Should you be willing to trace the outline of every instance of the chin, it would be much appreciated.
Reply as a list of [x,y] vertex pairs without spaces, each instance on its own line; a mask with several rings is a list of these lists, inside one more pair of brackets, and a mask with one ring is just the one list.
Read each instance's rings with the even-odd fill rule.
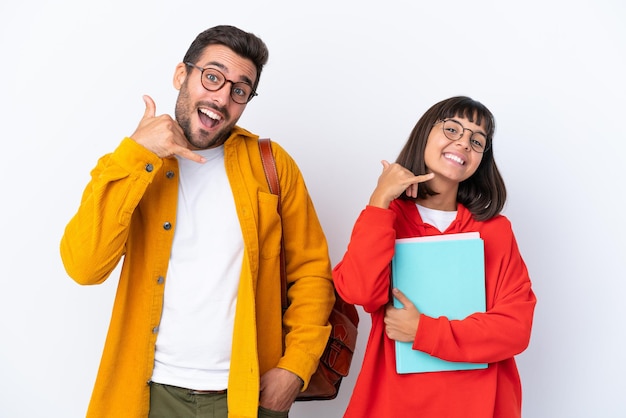
[[229,134],[222,131],[218,131],[211,133],[206,132],[208,131],[200,131],[200,133],[196,135],[190,140],[188,140],[191,146],[197,149],[207,149],[219,146],[223,144],[228,138]]

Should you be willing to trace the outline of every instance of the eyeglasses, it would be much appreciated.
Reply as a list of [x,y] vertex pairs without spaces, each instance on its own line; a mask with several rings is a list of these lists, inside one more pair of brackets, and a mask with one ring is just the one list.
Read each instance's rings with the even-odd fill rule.
[[471,148],[476,152],[483,153],[489,149],[489,144],[485,135],[480,132],[475,132],[467,128],[465,128],[457,121],[453,119],[446,119],[442,121],[443,134],[450,140],[456,141],[462,138],[466,130],[472,133],[469,140]]
[[230,95],[233,101],[239,104],[247,104],[253,97],[258,95],[254,90],[252,86],[244,82],[236,82],[227,79],[223,73],[214,68],[203,68],[189,62],[185,62],[185,64],[201,71],[201,83],[204,88],[209,91],[219,91],[227,82],[231,83]]

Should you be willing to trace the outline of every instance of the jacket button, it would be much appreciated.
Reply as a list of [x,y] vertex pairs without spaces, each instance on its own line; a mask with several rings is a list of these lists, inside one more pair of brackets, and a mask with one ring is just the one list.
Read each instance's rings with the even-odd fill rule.
[[164,280],[164,277],[163,276],[159,276],[157,280],[158,285],[159,284],[163,284]]
[[149,163],[147,164],[146,164],[145,168],[147,172],[152,172],[153,170],[153,165]]
[[156,326],[152,329],[152,333],[154,334],[158,333],[159,329],[159,328],[160,327]]
[[170,222],[166,222],[163,224],[163,228],[166,230],[170,230],[172,226]]
[[166,176],[168,179],[172,179],[174,176],[175,175],[173,171],[172,172],[171,170],[166,172]]

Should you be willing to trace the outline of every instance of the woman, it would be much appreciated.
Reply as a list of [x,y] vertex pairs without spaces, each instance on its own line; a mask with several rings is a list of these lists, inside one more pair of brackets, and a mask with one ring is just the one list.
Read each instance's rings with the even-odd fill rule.
[[[492,143],[495,126],[493,115],[484,105],[467,97],[453,97],[435,104],[419,119],[395,164],[382,161],[383,169],[369,202],[356,221],[347,251],[332,272],[338,294],[348,302],[360,305],[371,315],[372,325],[363,363],[353,394],[344,417],[495,418],[521,417],[521,384],[514,357],[528,347],[536,301],[525,264],[520,254],[509,220],[500,213],[506,201],[506,189],[494,159]],[[397,288],[390,293],[391,262],[396,238],[449,234],[478,231],[484,241],[486,309],[459,320],[425,315]],[[396,373],[395,341],[410,342],[413,349],[451,362],[488,363],[488,367],[482,369],[403,374]],[[397,308],[391,303],[392,295],[403,305]]]

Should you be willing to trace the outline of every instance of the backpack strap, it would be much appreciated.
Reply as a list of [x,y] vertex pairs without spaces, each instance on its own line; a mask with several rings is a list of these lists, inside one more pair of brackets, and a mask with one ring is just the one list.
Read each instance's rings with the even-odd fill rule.
[[[267,182],[271,193],[278,196],[278,200],[277,211],[282,220],[280,183],[279,182],[275,160],[271,148],[271,140],[268,138],[260,138],[258,141],[261,158],[263,165]],[[283,311],[286,311],[288,305],[286,293],[286,270],[285,261],[284,238],[282,235],[281,237],[280,269],[281,281],[281,303]]]

